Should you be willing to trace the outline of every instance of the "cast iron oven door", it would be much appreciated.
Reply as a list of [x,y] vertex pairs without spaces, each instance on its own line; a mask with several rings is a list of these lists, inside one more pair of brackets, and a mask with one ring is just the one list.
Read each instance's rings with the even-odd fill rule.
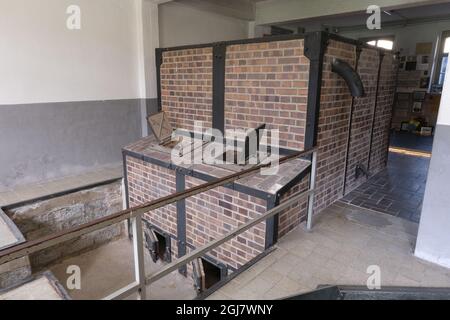
[[149,228],[145,230],[145,238],[147,249],[148,249],[153,262],[157,263],[155,262],[158,260],[159,254],[158,250],[159,248],[158,240],[153,230]]
[[165,262],[171,262],[171,255],[170,236],[164,234],[152,228],[146,228],[145,233],[145,238],[146,246],[154,263],[158,260]]
[[194,286],[197,292],[199,293],[203,292],[206,288],[206,280],[205,273],[203,265],[203,262],[201,258],[199,258],[192,261],[193,273],[192,278],[193,276]]

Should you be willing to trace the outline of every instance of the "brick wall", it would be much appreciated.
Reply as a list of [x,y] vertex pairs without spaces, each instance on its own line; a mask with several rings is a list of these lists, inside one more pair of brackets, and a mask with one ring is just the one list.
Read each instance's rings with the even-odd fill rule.
[[[220,187],[186,199],[186,230],[187,244],[196,248],[206,245],[210,241],[226,234],[249,220],[258,216],[266,211],[266,201],[224,187]],[[176,192],[176,181],[175,171],[151,164],[127,155],[127,175],[130,206],[135,206]],[[236,269],[243,265],[264,251],[265,245],[265,221],[208,253],[212,257]],[[176,258],[178,253],[176,238],[178,238],[177,227],[177,213],[176,204],[172,204],[148,213],[143,217],[150,223],[172,236],[172,257]],[[198,185],[206,182],[186,175],[186,188],[191,188]]]
[[[320,211],[342,197],[345,167],[346,146],[348,135],[348,124],[351,106],[351,95],[343,79],[331,72],[331,65],[333,58],[338,58],[347,62],[354,67],[356,60],[356,49],[354,45],[331,40],[325,53],[320,112],[319,118],[317,190],[315,208],[315,213]],[[379,55],[377,50],[366,48],[362,50],[358,66],[358,72],[364,85],[366,96],[355,98],[355,106],[353,117],[348,164],[346,194],[365,181],[365,176],[355,180],[355,166],[360,163],[367,167],[369,159],[369,148],[377,82]],[[396,62],[392,55],[386,54],[383,60],[380,81],[372,147],[372,156],[370,170],[370,174],[374,175],[384,168],[386,163],[389,134],[389,127],[395,88]]]
[[[307,211],[306,212],[307,204],[307,197],[295,202],[289,208],[284,210],[279,213],[278,236],[280,238],[282,237],[299,225],[306,217]],[[281,205],[285,201],[290,197],[296,193],[306,191],[309,185],[309,174],[305,178],[281,196],[279,201]]]
[[266,122],[268,129],[280,129],[280,146],[296,149],[302,149],[304,141],[309,69],[309,61],[303,54],[303,40],[283,41],[233,45],[227,47],[225,81],[225,128],[253,128]]
[[[230,45],[226,49],[225,74],[225,128],[251,128],[266,122],[268,128],[276,128],[280,130],[280,143],[283,147],[303,149],[304,145],[305,123],[308,89],[309,61],[303,54],[304,41],[300,39],[292,40]],[[320,211],[342,196],[344,179],[346,147],[351,101],[351,96],[345,81],[331,71],[332,58],[340,58],[354,66],[356,61],[356,46],[336,40],[330,40],[325,54],[318,133],[319,156],[316,203],[316,210]],[[361,75],[367,96],[362,98],[356,98],[349,158],[347,192],[359,185],[364,179],[355,180],[355,168],[358,163],[367,164],[371,124],[378,66],[378,50],[364,48],[362,52],[358,70]],[[384,88],[380,92],[374,137],[372,174],[382,169],[386,156],[388,133],[385,129],[390,120],[390,104],[393,98],[394,81],[393,58],[387,53],[386,64],[383,68],[382,76],[386,78]],[[193,54],[212,56],[211,48],[164,52],[166,73],[171,72],[173,79],[180,71],[173,62],[180,60],[182,64],[188,55],[191,59]],[[170,93],[171,105],[167,104],[164,108],[179,117],[178,126],[189,127],[188,123],[193,119],[194,112],[188,108],[183,112],[182,100],[176,91]],[[162,85],[166,90],[169,84],[174,86],[174,81],[168,82],[161,81]]]
[[382,62],[379,86],[378,98],[375,122],[372,146],[372,150],[370,164],[370,173],[375,174],[384,168],[387,162],[389,137],[390,121],[392,114],[392,107],[394,102],[396,74],[396,61],[392,55],[385,55]]
[[351,96],[348,88],[344,80],[338,75],[331,72],[331,64],[334,58],[338,58],[347,62],[354,67],[355,63],[356,54],[354,45],[336,41],[330,39],[324,59],[320,111],[318,129],[318,139],[317,143],[318,147],[317,190],[315,200],[315,213],[327,207],[342,196],[343,181],[345,166],[345,157],[348,132],[348,122],[350,113],[351,101]]
[[161,75],[161,100],[162,110],[168,114],[171,124],[175,128],[181,128],[193,130],[195,120],[204,122],[205,127],[212,127],[212,47],[205,48],[189,49],[163,52],[162,57],[162,63],[160,71]]
[[350,146],[348,160],[347,180],[346,193],[347,193],[365,181],[367,179],[362,175],[356,180],[355,173],[355,169],[358,164],[362,164],[367,167],[372,121],[376,92],[379,61],[379,51],[370,49],[363,49],[361,53],[358,65],[358,72],[363,83],[366,95],[362,97],[355,98],[355,101],[352,126],[352,134],[350,142]]
[[[171,194],[176,193],[176,180],[175,171],[167,169],[163,167],[154,165],[132,157],[126,156],[127,166],[127,173],[129,200],[130,208]],[[168,233],[173,237],[177,237],[177,217],[176,204],[171,204],[164,207],[157,209],[145,214],[144,218],[152,224]]]
[[[187,242],[194,247],[199,247],[207,244],[212,240],[216,239],[230,232],[246,222],[257,217],[266,211],[267,201],[251,196],[223,187],[219,187],[186,199],[186,228]],[[237,269],[264,251],[265,245],[265,221],[209,252],[210,255],[220,261]],[[186,188],[190,188],[206,182],[189,176],[186,179]]]

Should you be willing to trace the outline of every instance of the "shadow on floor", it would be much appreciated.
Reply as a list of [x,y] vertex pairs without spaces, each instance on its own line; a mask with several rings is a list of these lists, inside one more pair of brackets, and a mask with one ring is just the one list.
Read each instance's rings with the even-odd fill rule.
[[417,258],[413,254],[418,228],[417,224],[403,219],[346,204],[338,201],[315,216],[312,231],[307,231],[304,223],[280,239],[275,250],[211,295],[208,299],[278,299],[311,291],[322,285],[367,286],[367,282],[372,273],[368,271],[368,267],[379,266],[381,273],[381,287],[450,287],[450,269],[431,264]]

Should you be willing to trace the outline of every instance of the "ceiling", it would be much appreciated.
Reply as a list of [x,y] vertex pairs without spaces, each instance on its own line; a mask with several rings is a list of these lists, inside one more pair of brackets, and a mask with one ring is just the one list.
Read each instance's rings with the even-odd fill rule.
[[251,21],[255,19],[255,14],[256,10],[255,5],[257,2],[266,1],[264,0],[173,0],[176,2],[182,3],[205,10],[229,16]]
[[[435,20],[440,19],[450,19],[450,2],[445,3],[408,8],[384,11],[382,9],[381,20],[382,24],[386,25],[405,24],[403,25],[413,24],[427,19],[431,19]],[[315,30],[319,30],[324,26],[340,29],[350,29],[360,27],[365,27],[368,14],[364,12],[356,13],[357,14],[334,16],[314,18],[281,24],[277,25],[295,30],[299,27],[303,27],[308,31]]]

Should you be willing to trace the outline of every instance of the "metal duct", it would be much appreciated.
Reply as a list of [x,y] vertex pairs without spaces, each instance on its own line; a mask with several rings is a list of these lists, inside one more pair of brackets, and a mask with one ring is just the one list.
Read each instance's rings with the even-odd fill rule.
[[346,82],[348,86],[353,97],[361,97],[365,95],[363,84],[357,72],[346,62],[342,60],[338,59],[334,59],[332,63],[332,72],[336,73],[342,77]]

